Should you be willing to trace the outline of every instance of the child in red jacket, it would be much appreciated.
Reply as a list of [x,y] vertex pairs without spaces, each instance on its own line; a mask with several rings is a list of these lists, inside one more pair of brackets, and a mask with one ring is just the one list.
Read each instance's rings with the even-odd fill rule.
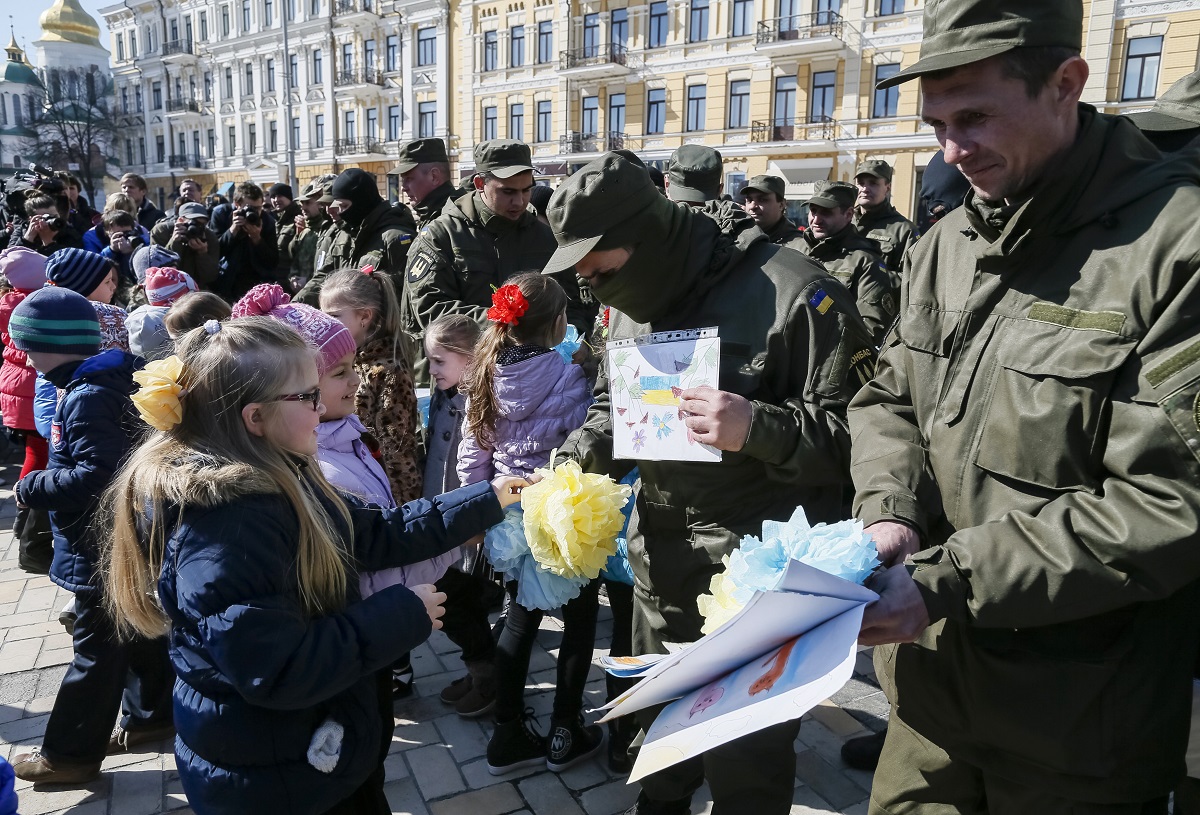
[[[0,342],[3,346],[3,363],[0,367],[0,413],[3,417],[4,427],[24,437],[25,454],[20,478],[46,467],[48,455],[47,440],[37,433],[34,420],[34,389],[37,372],[28,366],[26,355],[12,344],[8,329],[11,313],[26,296],[44,286],[46,258],[35,251],[22,247],[11,247],[0,252],[0,334]],[[30,525],[30,509],[21,507],[18,511],[13,533],[20,538],[19,565],[28,571],[45,574],[49,568],[51,557],[51,542],[47,517]],[[24,534],[27,527],[43,529],[41,535]]]

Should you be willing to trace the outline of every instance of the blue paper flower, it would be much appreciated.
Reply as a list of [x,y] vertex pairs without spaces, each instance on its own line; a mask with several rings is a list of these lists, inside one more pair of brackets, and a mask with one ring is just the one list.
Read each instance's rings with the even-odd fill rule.
[[489,561],[497,571],[503,572],[506,580],[516,580],[518,584],[517,602],[529,609],[555,610],[577,596],[587,579],[570,579],[558,576],[540,566],[531,553],[524,531],[523,511],[519,505],[513,505],[506,509],[504,519],[485,533],[484,550]]
[[561,356],[565,363],[572,364],[574,355],[582,345],[582,340],[576,328],[572,325],[568,325],[564,339],[553,349]]

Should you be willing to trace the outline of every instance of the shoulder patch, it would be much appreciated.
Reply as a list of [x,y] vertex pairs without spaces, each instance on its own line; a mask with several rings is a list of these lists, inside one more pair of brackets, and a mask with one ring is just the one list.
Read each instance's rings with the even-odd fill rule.
[[414,240],[414,236],[409,234],[405,234],[396,242],[400,245],[406,245],[410,244]]
[[407,279],[409,283],[414,283],[422,279],[432,268],[435,262],[433,254],[427,249],[422,248],[409,260]]
[[809,305],[813,308],[820,314],[824,315],[834,304],[833,299],[826,293],[824,289],[817,289],[809,299]]

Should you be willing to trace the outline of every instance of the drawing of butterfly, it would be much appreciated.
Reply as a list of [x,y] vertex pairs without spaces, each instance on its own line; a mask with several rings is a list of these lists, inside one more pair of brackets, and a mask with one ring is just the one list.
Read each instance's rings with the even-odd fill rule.
[[670,421],[674,417],[670,414],[663,414],[653,416],[653,421],[656,432],[656,436],[660,440],[664,439],[670,435],[673,429],[670,425]]
[[692,364],[694,353],[689,355],[681,360],[675,360],[674,364],[677,372],[682,372],[688,369]]

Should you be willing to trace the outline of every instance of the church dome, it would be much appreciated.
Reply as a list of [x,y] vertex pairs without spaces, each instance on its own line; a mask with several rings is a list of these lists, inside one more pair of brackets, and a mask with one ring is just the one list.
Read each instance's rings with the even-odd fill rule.
[[100,29],[97,23],[80,5],[78,0],[56,0],[53,6],[45,11],[41,16],[39,22],[44,33],[43,40],[50,41],[62,41],[99,46]]
[[26,59],[23,51],[16,42],[15,35],[10,38],[10,43],[5,49],[7,55],[0,81],[8,83],[41,87],[42,83],[35,72]]

